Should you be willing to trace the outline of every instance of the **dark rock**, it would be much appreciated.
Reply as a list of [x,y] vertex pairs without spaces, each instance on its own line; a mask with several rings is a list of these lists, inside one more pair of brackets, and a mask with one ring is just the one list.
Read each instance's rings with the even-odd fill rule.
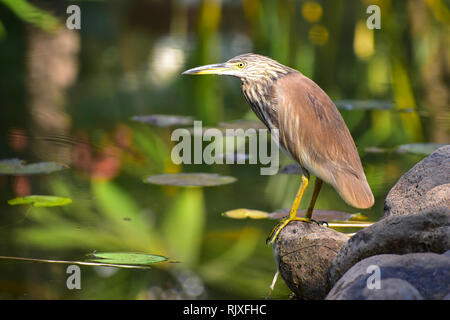
[[300,299],[324,299],[329,289],[327,286],[328,280],[328,272],[332,261],[335,257],[344,243],[348,240],[348,236],[331,229],[312,223],[293,221],[286,226],[280,233],[273,246],[275,260],[279,269],[280,274],[293,293]]
[[348,270],[359,261],[371,256],[383,254],[402,254],[418,252],[433,252],[441,254],[450,249],[450,208],[441,208],[440,211],[436,211],[432,208],[414,215],[402,216],[393,215],[383,219],[372,225],[356,233],[342,248],[334,260],[329,274],[330,287]]
[[[343,275],[328,294],[326,299],[333,300],[349,299],[353,300],[366,299],[406,299],[410,300],[421,299],[443,299],[448,298],[450,291],[450,258],[448,253],[440,255],[432,253],[414,253],[403,255],[393,255],[389,254],[373,256],[357,263]],[[374,272],[368,268],[374,265],[380,267],[380,289],[375,288],[369,289],[367,283],[373,283]]]
[[446,145],[438,149],[429,156],[418,163],[400,178],[393,188],[390,191],[386,198],[383,218],[393,215],[409,215],[418,213],[426,209],[434,209],[439,212],[443,208],[450,208],[450,145]]
[[[440,148],[417,164],[403,176],[399,180],[389,193],[385,203],[385,210],[383,218],[371,226],[356,233],[350,240],[346,241],[345,235],[313,224],[291,223],[279,234],[279,239],[274,246],[276,260],[279,265],[280,273],[289,287],[300,299],[322,299],[330,287],[334,293],[330,292],[329,298],[376,299],[441,299],[449,293],[448,286],[449,279],[435,273],[441,271],[449,275],[448,257],[439,255],[450,249],[450,144]],[[369,290],[365,282],[368,276],[365,269],[354,271],[355,264],[373,256],[376,262],[377,257],[386,257],[379,263],[395,262],[392,267],[386,263],[382,277],[383,289],[377,291]],[[431,252],[424,255],[439,256],[435,259],[447,259],[445,268],[437,262],[426,267],[421,256],[414,260],[400,259],[396,254],[424,253]],[[343,290],[348,287],[352,287],[352,291],[347,295]],[[441,286],[429,277],[440,278]],[[430,281],[437,291],[426,285],[426,281]],[[353,269],[349,279],[344,277]],[[390,254],[388,259],[384,254]],[[447,286],[444,291],[442,285]],[[409,272],[410,276],[404,276]]]
[[365,300],[423,300],[423,298],[417,289],[408,282],[404,280],[397,278],[388,278],[380,281],[380,289],[375,289],[364,288],[363,295]]

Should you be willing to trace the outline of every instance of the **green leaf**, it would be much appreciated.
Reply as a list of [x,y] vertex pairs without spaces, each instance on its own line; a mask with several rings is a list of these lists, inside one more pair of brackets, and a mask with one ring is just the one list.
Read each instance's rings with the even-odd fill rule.
[[46,31],[52,31],[59,27],[61,24],[58,19],[51,14],[28,2],[24,0],[0,0],[5,5],[21,19],[26,22],[30,23],[36,26],[41,28]]
[[245,209],[246,208],[241,208],[239,209],[231,210],[223,213],[222,215],[229,218],[236,219],[243,219],[247,218],[256,219],[264,219],[269,218],[269,213],[257,210]]
[[45,174],[61,170],[67,168],[65,165],[53,162],[43,162],[31,164],[27,164],[22,160],[16,158],[10,159],[0,160],[0,175],[18,175],[41,174]]
[[164,242],[169,253],[185,265],[191,267],[195,265],[198,261],[201,250],[201,245],[204,232],[206,215],[204,204],[204,199],[203,190],[199,188],[186,188],[179,191],[176,196],[171,202],[170,208],[166,211],[162,222],[161,229],[164,238]]
[[88,255],[87,261],[94,262],[113,264],[124,265],[149,265],[161,262],[168,260],[168,258],[163,256],[158,255],[138,253],[116,252],[106,252],[104,253],[93,253]]
[[227,184],[235,182],[237,179],[233,177],[227,176],[221,176],[217,174],[201,173],[180,173],[176,174],[164,174],[151,176],[144,178],[144,182],[149,183],[161,185],[182,186],[195,186],[199,187],[204,186],[215,186]]
[[63,206],[72,203],[72,199],[63,197],[54,196],[34,195],[29,195],[31,196],[19,197],[9,200],[8,199],[8,204],[13,205],[19,205],[30,204],[36,207],[46,207]]

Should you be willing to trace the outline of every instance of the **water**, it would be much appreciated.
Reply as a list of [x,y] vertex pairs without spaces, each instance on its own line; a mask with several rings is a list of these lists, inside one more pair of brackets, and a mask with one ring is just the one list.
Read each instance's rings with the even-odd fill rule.
[[[446,112],[427,109],[427,87],[409,76],[420,63],[401,54],[408,49],[414,57],[418,53],[402,42],[393,47],[391,36],[399,31],[396,24],[377,34],[375,52],[367,59],[352,53],[352,36],[345,36],[339,43],[333,29],[351,30],[362,8],[354,7],[347,22],[327,21],[326,17],[338,7],[342,16],[347,8],[343,3],[326,6],[322,23],[331,34],[324,45],[316,45],[308,36],[310,23],[301,13],[301,5],[285,6],[256,1],[262,12],[245,7],[247,17],[240,6],[226,2],[222,6],[203,9],[196,3],[173,1],[170,6],[164,2],[146,3],[129,1],[125,3],[80,3],[84,22],[80,33],[63,30],[51,36],[41,30],[25,27],[28,23],[15,19],[8,8],[0,8],[0,19],[7,27],[7,35],[0,39],[1,97],[0,159],[19,158],[31,163],[51,161],[63,164],[69,168],[47,174],[14,176],[0,175],[0,256],[84,262],[87,254],[94,252],[139,252],[167,256],[171,261],[157,264],[150,270],[81,266],[81,290],[68,290],[65,264],[0,259],[0,298],[81,298],[168,299],[265,298],[276,269],[271,249],[265,246],[265,239],[274,224],[273,220],[232,220],[221,215],[228,210],[246,208],[271,212],[290,207],[300,182],[299,175],[260,176],[260,165],[174,165],[170,159],[172,127],[159,127],[133,121],[133,117],[154,114],[181,115],[204,121],[204,126],[219,126],[219,122],[255,118],[240,93],[238,80],[221,77],[188,77],[179,75],[183,70],[202,64],[219,62],[246,51],[261,52],[299,69],[318,82],[333,99],[346,101],[341,111],[357,144],[366,174],[376,199],[375,207],[361,212],[374,222],[383,215],[383,199],[399,177],[426,155],[418,153],[366,152],[366,148],[392,149],[403,144],[421,142],[449,142],[438,122],[447,117]],[[149,175],[181,172],[203,172],[235,177],[238,181],[226,185],[204,188],[187,188],[146,184],[142,180]],[[51,195],[70,198],[73,203],[57,207],[10,206],[7,200],[28,195]],[[315,208],[355,213],[359,211],[346,205],[331,187],[324,185]],[[272,297],[286,299],[290,291],[280,280]],[[201,10],[210,10],[211,22],[191,18]],[[389,19],[404,14],[404,8],[397,3]],[[422,44],[415,30],[411,30],[407,38],[418,45]],[[309,188],[301,205],[304,209],[313,191]],[[299,30],[297,39],[289,30],[290,26]],[[240,18],[237,24],[229,17],[231,12]],[[291,162],[281,155],[282,166]],[[330,54],[340,58],[340,62],[330,60]],[[267,24],[258,28],[259,18]],[[277,26],[274,31],[266,32],[269,26]],[[419,57],[426,62],[433,56]]]

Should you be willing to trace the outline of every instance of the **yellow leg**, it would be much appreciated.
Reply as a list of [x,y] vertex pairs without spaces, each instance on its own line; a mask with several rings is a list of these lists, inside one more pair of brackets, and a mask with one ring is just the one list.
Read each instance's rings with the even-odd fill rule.
[[312,218],[312,214],[314,207],[316,201],[321,189],[323,181],[320,179],[316,177],[314,188],[314,191],[308,208],[306,213],[305,218],[310,219]]
[[296,196],[293,204],[290,211],[289,217],[283,219],[273,228],[266,241],[267,245],[273,244],[273,243],[282,229],[290,222],[295,220],[307,222],[311,222],[311,220],[307,218],[300,218],[296,216],[298,208],[304,193],[308,185],[308,178],[304,175],[302,175],[302,182]]

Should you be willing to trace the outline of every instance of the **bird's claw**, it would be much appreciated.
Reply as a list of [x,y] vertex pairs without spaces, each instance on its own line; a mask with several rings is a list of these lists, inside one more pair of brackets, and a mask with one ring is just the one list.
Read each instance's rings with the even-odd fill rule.
[[294,221],[300,221],[308,223],[316,222],[319,225],[327,224],[328,227],[328,223],[325,221],[320,220],[318,221],[309,218],[293,217],[289,217],[281,220],[279,222],[272,230],[266,240],[266,245],[271,246],[269,245],[274,243],[277,237],[280,232],[289,222]]
[[323,220],[316,220],[312,219],[310,220],[320,226],[326,224],[327,228],[329,226],[327,221]]

